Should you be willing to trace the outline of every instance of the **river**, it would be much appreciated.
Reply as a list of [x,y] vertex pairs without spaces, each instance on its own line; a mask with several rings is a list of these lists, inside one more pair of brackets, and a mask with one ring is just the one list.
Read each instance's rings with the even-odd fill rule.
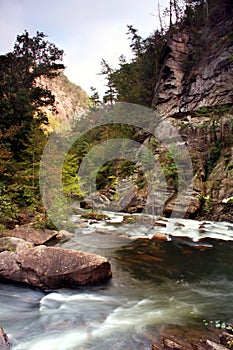
[[[47,293],[26,287],[12,284],[0,284],[0,322],[10,339],[13,350],[83,350],[136,349],[151,350],[151,345],[158,335],[158,330],[169,325],[195,326],[202,323],[203,319],[214,322],[218,320],[229,322],[233,322],[233,274],[232,263],[233,241],[233,224],[208,222],[203,223],[195,221],[171,219],[167,221],[157,220],[157,224],[141,222],[122,222],[123,215],[112,214],[109,223],[93,223],[77,230],[73,237],[59,246],[100,254],[108,258],[112,266],[113,278],[104,284],[98,286],[82,287],[75,289],[64,288]],[[160,242],[149,240],[155,232],[167,235],[168,242]]]

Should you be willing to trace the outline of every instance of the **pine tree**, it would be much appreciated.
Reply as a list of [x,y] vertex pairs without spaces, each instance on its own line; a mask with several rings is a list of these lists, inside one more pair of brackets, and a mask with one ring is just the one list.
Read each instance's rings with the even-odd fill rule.
[[22,35],[18,35],[13,52],[0,56],[0,129],[6,132],[12,125],[17,126],[18,130],[13,140],[8,140],[11,146],[11,150],[16,158],[20,161],[20,153],[24,148],[23,144],[30,134],[31,125],[35,120],[34,116],[37,115],[36,120],[38,124],[46,123],[47,119],[44,113],[42,112],[41,107],[54,104],[54,97],[49,89],[39,86],[37,83],[38,78],[42,76],[51,78],[57,75],[65,67],[61,62],[63,55],[63,51],[58,49],[55,45],[45,40],[45,34],[37,31],[36,36],[31,38],[26,30]]

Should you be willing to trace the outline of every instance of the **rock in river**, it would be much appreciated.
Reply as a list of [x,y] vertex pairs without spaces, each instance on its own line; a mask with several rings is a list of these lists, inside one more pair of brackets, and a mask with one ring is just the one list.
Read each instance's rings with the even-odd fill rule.
[[0,280],[9,280],[15,282],[23,283],[46,290],[65,286],[86,285],[97,283],[111,277],[111,267],[106,258],[96,255],[62,248],[41,246],[36,247],[20,251],[16,253],[8,251],[0,252]]
[[1,326],[0,327],[0,349],[3,350],[10,350],[10,347],[9,340],[6,334]]

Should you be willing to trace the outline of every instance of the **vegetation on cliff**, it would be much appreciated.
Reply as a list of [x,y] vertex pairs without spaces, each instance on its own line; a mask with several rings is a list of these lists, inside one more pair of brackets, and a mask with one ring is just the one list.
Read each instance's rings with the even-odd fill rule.
[[164,24],[160,14],[160,28],[145,39],[140,36],[137,29],[130,25],[128,27],[128,34],[131,40],[130,46],[135,57],[128,63],[123,55],[119,57],[119,68],[112,68],[104,59],[102,62],[102,69],[101,73],[106,76],[107,86],[107,91],[104,100],[111,102],[115,100],[125,102],[136,103],[150,107],[152,107],[155,97],[156,86],[160,85],[161,79],[165,75],[169,75],[168,71],[164,70],[166,63],[166,59],[170,52],[169,42],[173,35],[184,31],[188,32],[192,44],[188,55],[183,55],[180,63],[187,76],[191,79],[193,78],[191,71],[202,59],[208,59],[219,51],[228,44],[232,42],[232,16],[233,8],[231,0],[176,0],[170,2],[170,8],[165,11],[166,19]]
[[[194,189],[191,198],[191,205],[188,217],[202,216],[211,218],[231,220],[232,204],[232,124],[232,79],[233,63],[232,58],[233,50],[232,29],[233,25],[232,16],[233,9],[232,2],[228,0],[191,0],[179,1],[170,1],[170,7],[167,11],[167,21],[160,15],[160,28],[144,40],[132,25],[128,26],[128,34],[131,40],[131,47],[134,57],[129,63],[124,57],[120,56],[118,68],[112,68],[106,61],[102,60],[102,73],[106,78],[107,89],[104,99],[105,103],[112,104],[116,101],[134,103],[154,108],[164,117],[170,117],[172,122],[178,129],[188,149],[193,163]],[[141,143],[145,141],[152,147],[154,153],[159,154],[159,160],[171,194],[164,208],[164,214],[169,216],[174,205],[174,200],[177,196],[178,184],[177,168],[171,155],[159,142],[141,131],[132,129],[130,138]],[[130,163],[131,173],[128,172],[129,162],[120,162],[116,160],[102,166],[98,175],[99,190],[102,184],[111,188],[124,177],[130,177],[138,188],[138,197],[146,196],[145,182],[134,165]],[[116,137],[114,128],[108,128],[107,138]],[[140,211],[144,203],[140,203],[138,207],[133,209]],[[107,140],[104,132],[100,141]],[[221,176],[219,169],[223,169]]]

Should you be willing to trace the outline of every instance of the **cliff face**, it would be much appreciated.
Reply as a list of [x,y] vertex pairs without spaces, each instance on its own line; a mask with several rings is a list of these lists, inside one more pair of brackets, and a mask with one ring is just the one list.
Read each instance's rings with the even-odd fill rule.
[[191,113],[203,107],[224,104],[233,104],[233,47],[232,30],[233,24],[232,20],[225,23],[220,23],[215,27],[202,28],[197,32],[193,32],[187,27],[180,31],[173,33],[167,41],[162,58],[160,75],[155,90],[153,104],[160,115],[167,116],[177,116]]
[[[196,32],[193,28],[187,27],[173,33],[167,41],[161,60],[161,69],[155,90],[153,105],[159,114],[170,119],[179,131],[189,151],[193,166],[194,182],[194,187],[190,197],[190,207],[185,217],[202,217],[211,219],[232,220],[233,208],[233,111],[233,40],[232,33],[233,23],[232,19],[225,22],[221,22],[213,27],[203,27]],[[169,216],[174,206],[174,200],[177,198],[173,189],[173,193],[169,196],[163,213]]]
[[71,118],[75,116],[80,116],[83,112],[89,105],[89,99],[87,94],[77,85],[69,81],[69,79],[62,73],[56,77],[52,79],[46,79],[42,77],[38,82],[41,86],[48,88],[51,91],[55,98],[55,104],[56,110],[54,111],[47,109],[45,110],[49,117],[54,116],[55,119],[62,120]]
[[[220,106],[218,110],[210,111],[203,115],[194,116],[188,120],[180,119],[175,119],[174,123],[183,139],[189,152],[192,163],[194,182],[193,190],[190,195],[191,203],[186,217],[194,217],[198,216],[208,219],[225,220],[232,221],[233,207],[233,116],[233,112],[232,108],[228,108],[228,112]],[[172,202],[170,197],[168,203]]]

